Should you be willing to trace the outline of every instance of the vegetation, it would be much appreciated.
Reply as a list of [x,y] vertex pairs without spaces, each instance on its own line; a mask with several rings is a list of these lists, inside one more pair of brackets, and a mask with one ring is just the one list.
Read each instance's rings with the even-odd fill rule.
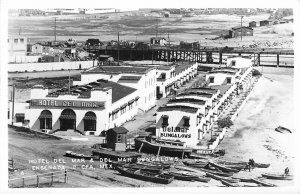
[[263,74],[261,72],[255,69],[253,69],[252,72],[252,76],[255,76],[253,77],[257,76],[261,76]]
[[231,117],[227,117],[225,118],[219,119],[217,122],[218,126],[221,128],[223,128],[228,127],[228,128],[232,126],[233,124],[233,123],[230,118]]
[[291,8],[280,8],[269,18],[272,19],[280,19],[284,17],[293,15],[293,9]]

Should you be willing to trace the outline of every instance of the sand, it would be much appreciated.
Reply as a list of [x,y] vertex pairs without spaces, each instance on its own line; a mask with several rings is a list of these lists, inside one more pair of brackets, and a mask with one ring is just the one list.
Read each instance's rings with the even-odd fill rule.
[[[293,69],[275,68],[258,68],[261,72],[263,69],[263,77],[259,80],[246,104],[235,121],[229,132],[227,132],[224,139],[218,147],[227,150],[224,158],[229,159],[242,160],[247,161],[252,157],[256,162],[271,163],[270,167],[266,169],[256,169],[252,172],[247,174],[258,175],[263,172],[278,173],[283,173],[285,168],[289,167],[291,174],[296,174],[294,170],[295,150],[295,134],[283,134],[275,131],[274,129],[279,125],[289,128],[294,132],[293,101]],[[281,186],[285,186],[293,184],[293,181],[275,181],[275,183]]]

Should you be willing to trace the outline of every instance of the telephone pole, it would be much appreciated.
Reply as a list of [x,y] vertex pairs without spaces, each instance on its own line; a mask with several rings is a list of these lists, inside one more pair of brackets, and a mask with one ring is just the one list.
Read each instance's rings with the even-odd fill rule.
[[242,32],[242,22],[243,16],[241,16],[241,42],[242,40],[242,35],[243,37]]
[[56,43],[56,18],[58,17],[54,17],[55,21],[54,32],[55,40],[54,40]]

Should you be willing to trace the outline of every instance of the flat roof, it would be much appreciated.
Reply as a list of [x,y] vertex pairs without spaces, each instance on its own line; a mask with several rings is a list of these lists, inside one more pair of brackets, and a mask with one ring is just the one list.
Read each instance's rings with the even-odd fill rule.
[[216,85],[214,86],[210,86],[211,88],[216,89],[220,91],[220,95],[224,95],[224,93],[232,86],[230,85]]
[[87,74],[92,73],[103,73],[114,74],[129,73],[144,74],[148,72],[153,69],[154,69],[154,67],[140,66],[98,66],[87,70],[81,73]]
[[113,103],[134,92],[136,89],[126,86],[110,81],[102,79],[96,80],[98,81],[87,83],[89,84],[71,86],[70,91],[70,93],[68,93],[68,89],[66,88],[59,89],[52,92],[47,95],[50,96],[57,96],[61,94],[66,94],[75,95],[79,94],[79,97],[86,98],[90,98],[91,92],[91,90],[99,89],[112,88],[112,103]]
[[190,113],[195,113],[199,110],[196,108],[195,108],[187,106],[166,106],[162,107],[159,107],[157,110],[157,112],[173,111],[180,111]]

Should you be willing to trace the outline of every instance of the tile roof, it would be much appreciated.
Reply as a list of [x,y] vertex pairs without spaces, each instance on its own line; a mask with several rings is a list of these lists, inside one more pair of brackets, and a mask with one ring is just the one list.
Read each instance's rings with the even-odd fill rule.
[[201,97],[212,98],[213,94],[211,94],[203,92],[191,91],[187,91],[189,92],[183,92],[177,95],[178,96],[188,96],[193,95]]
[[185,62],[181,63],[176,64],[175,69],[176,74],[178,74],[182,72],[194,64],[187,63]]
[[220,95],[222,95],[223,96],[226,91],[232,86],[230,85],[217,85],[213,86],[209,86],[214,89],[218,89],[220,91]]
[[177,98],[173,99],[172,99],[168,101],[167,105],[172,104],[172,105],[176,103],[187,103],[199,105],[203,105],[207,102],[206,101],[197,99],[189,98],[182,98],[176,99]]
[[184,91],[190,92],[188,91],[206,92],[205,93],[215,94],[219,91],[217,89],[202,87],[199,87],[195,88],[190,88]]
[[141,76],[121,76],[121,77],[118,81],[118,82],[127,81],[134,82],[138,82],[141,78]]
[[163,107],[159,107],[157,110],[157,112],[173,111],[181,111],[189,113],[195,113],[199,110],[196,108],[185,106],[165,106]]
[[129,73],[144,74],[148,72],[153,69],[154,69],[153,67],[137,66],[98,66],[87,70],[81,73],[87,74],[92,73],[103,73],[114,74]]
[[91,96],[91,90],[112,88],[112,103],[113,103],[134,92],[136,89],[126,86],[117,83],[102,79],[98,79],[100,80],[83,85],[77,85],[71,86],[70,91],[70,93],[67,88],[65,88],[59,89],[49,93],[48,96],[56,97],[59,95],[66,94],[73,95],[77,95],[79,94],[78,98],[90,98]]

